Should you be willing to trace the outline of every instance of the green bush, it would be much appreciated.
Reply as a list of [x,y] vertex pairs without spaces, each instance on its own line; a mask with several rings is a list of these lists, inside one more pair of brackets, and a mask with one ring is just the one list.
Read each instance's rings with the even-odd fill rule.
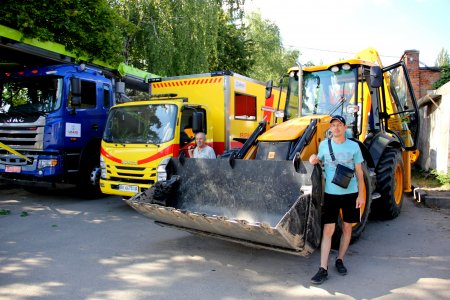
[[450,185],[450,172],[445,173],[443,172],[439,172],[436,170],[432,170],[431,172],[439,182],[443,185]]
[[433,83],[432,87],[435,89],[437,89],[443,85],[450,81],[450,66],[448,65],[441,67],[441,78],[435,82]]

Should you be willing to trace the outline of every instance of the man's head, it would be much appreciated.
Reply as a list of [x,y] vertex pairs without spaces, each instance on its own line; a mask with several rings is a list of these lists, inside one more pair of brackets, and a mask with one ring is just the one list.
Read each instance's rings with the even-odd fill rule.
[[333,137],[338,138],[345,137],[345,132],[347,128],[345,119],[341,116],[340,115],[336,115],[334,116],[333,116],[330,122],[330,130],[333,136]]
[[195,135],[195,139],[197,146],[197,147],[202,148],[205,146],[206,137],[205,133],[201,132],[197,132]]
[[333,121],[339,122],[343,124],[344,126],[346,125],[346,121],[342,116],[338,115],[334,115],[334,117],[333,115],[330,121],[330,123],[333,123]]

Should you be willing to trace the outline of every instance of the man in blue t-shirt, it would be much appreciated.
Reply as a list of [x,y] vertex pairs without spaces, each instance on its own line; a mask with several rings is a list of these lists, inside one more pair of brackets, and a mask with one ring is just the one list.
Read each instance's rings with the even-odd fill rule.
[[[345,119],[341,116],[335,114],[330,121],[330,130],[333,136],[331,142],[332,151],[335,157],[334,162],[331,156],[329,146],[327,140],[322,141],[319,146],[319,150],[318,154],[312,154],[309,160],[311,164],[321,163],[324,165],[325,181],[325,189],[322,219],[324,226],[321,244],[321,258],[319,271],[311,278],[312,283],[316,284],[320,284],[327,279],[328,273],[328,261],[331,248],[331,241],[339,215],[341,208],[343,218],[342,233],[338,255],[335,264],[338,272],[342,275],[346,274],[347,270],[343,263],[344,257],[350,243],[352,230],[352,223],[360,222],[360,208],[365,202],[363,191],[365,189],[362,166],[363,158],[359,145],[355,142],[345,138],[345,134],[347,128]],[[351,179],[347,188],[343,188],[333,183],[332,182],[336,169],[337,164],[343,165],[355,171],[355,175]]]

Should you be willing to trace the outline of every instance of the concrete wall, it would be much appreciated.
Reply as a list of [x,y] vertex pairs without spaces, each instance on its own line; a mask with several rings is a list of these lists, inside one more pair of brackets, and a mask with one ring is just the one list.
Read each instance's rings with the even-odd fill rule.
[[418,145],[420,152],[419,160],[415,163],[423,170],[436,169],[437,171],[447,173],[450,168],[450,81],[442,87],[419,99],[420,112],[421,116],[421,125],[420,136]]

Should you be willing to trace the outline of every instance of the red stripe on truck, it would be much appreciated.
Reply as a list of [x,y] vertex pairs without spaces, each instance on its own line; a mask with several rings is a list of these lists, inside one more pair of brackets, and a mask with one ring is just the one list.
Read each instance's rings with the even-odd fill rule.
[[155,154],[141,160],[138,160],[137,163],[139,165],[147,163],[163,157],[169,155],[173,155],[174,148],[174,144],[171,145],[160,151]]

